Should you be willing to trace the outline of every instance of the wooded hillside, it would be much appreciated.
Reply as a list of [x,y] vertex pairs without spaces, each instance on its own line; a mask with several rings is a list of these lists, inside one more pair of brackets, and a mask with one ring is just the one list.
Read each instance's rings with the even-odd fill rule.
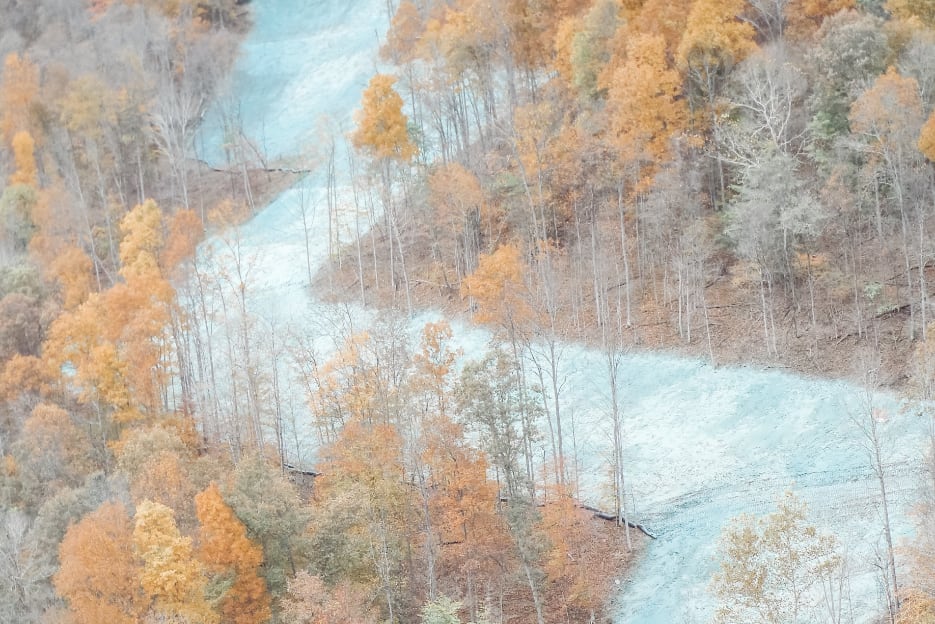
[[[754,0],[553,2],[400,2],[382,54],[397,67],[396,76],[376,76],[363,100],[355,142],[374,165],[367,183],[384,214],[365,242],[347,252],[346,279],[366,302],[360,283],[404,307],[420,302],[452,302],[452,310],[483,307],[482,283],[500,278],[485,271],[484,259],[517,248],[517,295],[528,309],[524,331],[595,342],[686,349],[717,362],[756,361],[827,374],[861,377],[855,361],[876,362],[885,383],[903,386],[914,372],[905,363],[931,320],[932,131],[935,40],[928,2]],[[405,106],[388,104],[391,90]]]
[[[270,163],[256,137],[246,135],[236,106],[221,106],[224,164],[205,166],[195,132],[218,97],[250,23],[249,5],[233,0],[0,0],[0,580],[0,622],[316,622],[590,622],[608,618],[608,601],[646,538],[628,516],[620,362],[627,348],[677,347],[719,362],[758,361],[838,374],[866,373],[929,399],[935,378],[930,338],[935,190],[935,13],[927,0],[427,0],[390,2],[383,62],[394,69],[369,81],[350,136],[353,206],[339,206],[333,135],[310,165]],[[296,272],[333,296],[387,309],[366,332],[343,310],[314,319],[335,349],[321,349],[316,333],[283,328],[250,308],[258,279],[239,225],[276,192],[311,170],[327,178],[328,274],[314,277],[309,246]],[[610,379],[602,514],[580,507],[575,424],[563,401],[562,350],[571,340],[600,348]],[[790,498],[765,521],[744,520],[727,537],[748,548],[717,579],[721,596],[740,597],[735,572],[771,556],[777,525],[789,528],[828,567],[839,561],[831,540],[806,524],[802,506]],[[931,528],[920,532],[912,588],[896,584],[891,542],[884,574],[889,619],[923,623],[935,610],[928,576]],[[493,329],[490,349],[460,366],[448,323],[429,323],[415,340],[402,322],[421,307],[442,305]],[[315,446],[315,466],[293,466],[298,449]],[[349,244],[339,238],[352,221],[362,234]],[[302,227],[312,202],[299,188]]]

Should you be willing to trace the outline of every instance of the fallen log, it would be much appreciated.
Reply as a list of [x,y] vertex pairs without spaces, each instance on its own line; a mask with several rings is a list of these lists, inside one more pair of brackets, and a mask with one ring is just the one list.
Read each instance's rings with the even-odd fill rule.
[[[251,166],[246,168],[249,171],[260,171],[266,173],[284,173],[296,175],[306,175],[312,173],[312,169],[303,169],[287,167]],[[241,169],[233,169],[214,166],[202,159],[198,158],[193,158],[193,160],[208,169],[215,172],[222,173],[233,173],[238,174],[242,173]]]
[[301,475],[315,477],[320,476],[321,473],[318,473],[314,471],[301,469],[293,465],[288,463],[284,463],[283,466],[288,472]]
[[[617,517],[616,515],[585,504],[579,504],[578,506],[583,509],[592,513],[594,517],[605,520],[617,522]],[[628,520],[626,522],[630,527],[638,530],[650,538],[654,540],[658,538],[642,525]]]

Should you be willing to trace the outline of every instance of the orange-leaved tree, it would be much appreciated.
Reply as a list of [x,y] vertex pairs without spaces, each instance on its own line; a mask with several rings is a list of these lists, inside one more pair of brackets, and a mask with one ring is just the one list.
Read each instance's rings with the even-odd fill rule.
[[60,569],[52,579],[56,590],[68,602],[70,619],[76,624],[137,624],[146,610],[149,601],[140,584],[141,570],[134,553],[132,538],[132,522],[123,505],[115,502],[107,502],[69,528],[59,548]]
[[741,20],[740,16],[746,7],[746,0],[695,0],[689,13],[686,27],[676,53],[676,62],[691,83],[690,102],[698,108],[710,109],[713,105],[721,83],[733,66],[757,48],[754,42],[755,30],[749,22]]
[[256,573],[263,561],[262,548],[247,537],[246,528],[223,499],[217,485],[213,483],[195,497],[198,518],[201,525],[199,546],[197,556],[209,571],[222,579],[233,573],[233,581],[220,598],[218,609],[223,620],[232,624],[257,624],[268,621],[271,617],[270,598],[265,581]]
[[11,142],[14,135],[21,131],[35,131],[39,125],[35,117],[35,105],[39,97],[39,68],[27,58],[16,53],[11,53],[5,57],[0,94],[0,136],[5,144]]
[[896,17],[904,19],[916,19],[928,28],[935,28],[935,4],[930,0],[887,0],[885,7],[890,14]]
[[31,134],[25,130],[20,130],[13,136],[11,144],[16,169],[9,179],[9,185],[21,184],[30,186],[34,188],[38,187],[38,179],[35,155],[35,142]]
[[158,256],[163,244],[161,213],[155,202],[149,200],[134,208],[120,223],[124,236],[120,245],[121,275],[124,279],[105,292],[92,294],[85,302],[59,317],[50,329],[45,352],[51,364],[58,370],[69,363],[74,371],[72,381],[80,388],[82,401],[94,402],[113,411],[118,419],[127,420],[138,417],[140,413],[153,414],[161,410],[163,392],[169,373],[167,329],[175,292],[160,270]]
[[478,322],[499,325],[513,336],[532,315],[532,311],[522,294],[525,292],[525,269],[519,248],[513,244],[505,244],[497,248],[493,253],[480,255],[477,270],[462,281],[461,295],[472,298],[476,307],[475,318]]
[[935,112],[933,112],[923,126],[917,144],[918,148],[926,158],[935,163]]
[[788,24],[786,30],[790,36],[796,39],[803,40],[812,35],[820,28],[824,19],[841,11],[852,8],[856,5],[856,0],[803,0],[796,2],[788,2],[785,7],[785,16]]
[[619,150],[622,161],[640,166],[660,165],[669,158],[671,138],[686,127],[688,119],[687,105],[681,95],[681,79],[676,70],[668,66],[665,39],[660,35],[636,35],[629,40],[625,62],[616,69],[608,93],[608,124],[611,131],[611,143]]
[[391,159],[409,161],[417,152],[417,148],[410,138],[408,132],[408,120],[403,110],[403,100],[393,87],[397,78],[386,74],[376,74],[371,79],[362,96],[362,108],[356,116],[357,129],[352,136],[353,144],[359,149],[366,151],[376,159]]

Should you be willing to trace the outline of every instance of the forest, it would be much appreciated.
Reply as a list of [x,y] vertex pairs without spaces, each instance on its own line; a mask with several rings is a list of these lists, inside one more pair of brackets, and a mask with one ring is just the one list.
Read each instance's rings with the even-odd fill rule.
[[[630,350],[659,350],[699,358],[711,366],[747,363],[848,380],[898,393],[923,413],[935,393],[935,350],[931,342],[935,265],[935,2],[918,0],[386,0],[378,63],[346,133],[322,123],[316,144],[292,159],[270,156],[226,91],[242,45],[251,35],[257,3],[238,0],[0,0],[0,623],[555,623],[615,621],[614,598],[655,538],[634,512],[625,456],[627,391],[618,371]],[[882,508],[876,612],[846,609],[846,550],[792,492],[778,499],[772,513],[739,516],[723,530],[710,587],[715,622],[929,622],[935,620],[935,453],[916,458],[925,482],[913,503],[915,536],[901,542],[892,530],[879,413],[870,409],[861,426]],[[290,186],[298,196],[305,257],[287,259],[306,289],[332,304],[305,333],[279,324],[252,308],[262,289],[242,226]],[[563,367],[569,344],[594,348],[608,374],[608,445],[598,507],[582,494],[579,439]],[[485,327],[491,338],[484,353],[464,353],[451,328],[461,321]],[[209,118],[221,125],[223,163],[211,162],[198,133]],[[405,323],[430,308],[453,320],[428,321],[414,339]],[[349,310],[352,303],[378,312],[375,324],[363,329]],[[315,202],[326,208],[326,236],[312,237]],[[323,199],[303,190],[311,179],[322,180]]]

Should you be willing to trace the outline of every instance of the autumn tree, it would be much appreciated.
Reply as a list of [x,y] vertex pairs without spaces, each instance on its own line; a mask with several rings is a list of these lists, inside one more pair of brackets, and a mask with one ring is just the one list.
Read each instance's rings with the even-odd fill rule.
[[390,75],[378,74],[372,78],[362,97],[362,108],[357,117],[358,127],[352,137],[355,146],[368,152],[378,159],[385,158],[403,160],[410,160],[416,153],[416,147],[408,135],[407,119],[402,110],[403,100],[393,88],[396,79]]
[[603,577],[611,571],[603,570],[597,562],[603,558],[599,553],[602,548],[597,530],[588,514],[577,508],[570,488],[565,486],[550,488],[548,500],[541,514],[540,527],[547,540],[543,567],[550,583],[561,583],[566,609],[580,610],[583,616],[594,618],[603,606],[601,596]]
[[132,624],[139,621],[148,608],[148,598],[141,584],[141,571],[134,551],[132,521],[121,503],[108,502],[69,528],[59,550],[60,568],[54,578],[55,589],[68,603],[71,616],[77,624],[98,624],[103,621],[117,624]]
[[376,613],[369,606],[365,592],[347,582],[341,583],[334,587],[329,587],[319,578],[302,569],[289,581],[287,594],[281,600],[281,614],[284,620],[296,624],[375,624],[378,620]]
[[164,391],[171,363],[166,356],[169,346],[167,331],[170,319],[169,311],[174,291],[159,269],[158,256],[163,244],[161,213],[155,202],[148,200],[127,214],[121,225],[124,235],[120,248],[122,281],[103,293],[95,293],[73,311],[59,317],[50,329],[45,354],[51,362],[60,366],[68,362],[75,368],[74,379],[84,402],[97,402],[116,413],[118,420],[131,420],[140,416],[141,412],[154,414],[164,406]]
[[38,187],[38,180],[35,156],[35,142],[28,131],[22,130],[14,135],[11,142],[16,169],[9,179],[9,185],[23,184],[34,188]]
[[525,269],[519,248],[513,244],[500,245],[492,254],[482,254],[479,258],[477,269],[462,281],[461,294],[472,299],[476,307],[474,316],[477,322],[499,325],[513,342],[531,313],[528,303],[523,296],[525,282],[524,273]]
[[211,609],[206,599],[206,579],[201,565],[193,556],[191,538],[183,537],[179,532],[171,509],[163,505],[145,500],[137,506],[133,534],[133,546],[137,555],[144,562],[139,578],[140,585],[153,601],[152,608],[156,613],[168,618],[183,618],[188,621],[216,624],[219,618]]
[[0,134],[5,144],[10,144],[14,136],[20,132],[31,133],[37,125],[35,115],[37,111],[35,107],[39,97],[39,67],[27,57],[12,52],[4,60],[0,101]]
[[[353,418],[344,426],[335,442],[322,452],[323,460],[320,465],[324,478],[320,480],[321,500],[324,505],[347,494],[353,494],[354,506],[359,507],[362,513],[350,515],[351,524],[340,530],[349,535],[369,535],[372,543],[368,564],[370,577],[377,581],[387,616],[391,620],[398,616],[401,600],[406,595],[403,568],[403,554],[409,541],[408,529],[413,523],[413,510],[406,490],[402,448],[403,440],[397,428],[391,424],[378,422],[369,423],[359,418]],[[315,540],[329,539],[330,532],[318,530]],[[326,554],[331,562],[321,561],[331,568],[338,551]],[[318,527],[334,530],[339,527]]]
[[260,548],[247,537],[246,529],[223,499],[217,485],[213,483],[195,497],[198,518],[201,525],[199,545],[197,552],[198,558],[216,577],[215,583],[230,582],[227,577],[233,575],[232,583],[220,597],[218,611],[224,621],[236,624],[257,624],[268,621],[271,616],[270,600],[264,580],[256,574],[263,561],[263,554]]
[[228,482],[220,485],[224,500],[247,529],[247,537],[261,548],[264,558],[263,564],[260,570],[273,596],[280,596],[285,591],[287,580],[303,566],[308,556],[308,540],[305,534],[309,518],[309,510],[302,504],[294,487],[283,475],[279,469],[271,466],[261,456],[247,455],[238,462]]
[[692,86],[689,100],[695,112],[712,106],[724,78],[733,67],[757,48],[754,42],[754,27],[739,18],[745,8],[743,0],[695,0],[688,17],[688,21],[676,53],[677,64]]
[[398,257],[400,270],[405,289],[407,310],[411,313],[412,307],[409,276],[407,270],[405,249],[401,236],[403,230],[401,209],[394,197],[392,185],[394,166],[405,166],[419,151],[409,135],[407,118],[403,111],[403,100],[394,89],[395,77],[377,73],[370,81],[362,96],[362,108],[356,116],[357,128],[351,137],[353,145],[367,154],[372,158],[380,173],[384,216],[389,243],[388,256],[391,282],[396,289],[396,266]]
[[174,510],[177,522],[185,529],[193,529],[195,522],[195,511],[193,507],[193,498],[197,491],[190,477],[193,451],[166,422],[162,426],[144,427],[135,427],[127,430],[113,445],[117,468],[127,481],[134,501],[149,500],[166,506]]
[[769,623],[811,621],[828,617],[835,621],[843,615],[837,612],[841,604],[837,597],[826,601],[821,588],[833,590],[838,586],[834,581],[841,572],[841,560],[836,539],[808,524],[805,504],[789,492],[778,503],[776,511],[763,518],[740,516],[722,533],[720,570],[713,577],[712,590],[718,600],[717,622],[755,622]]
[[85,431],[79,428],[65,410],[55,405],[39,403],[25,422],[19,439],[14,448],[14,456],[18,461],[23,500],[31,507],[36,505],[49,493],[66,486],[74,486],[80,483],[94,465],[91,443]]
[[792,39],[805,40],[814,34],[822,25],[825,18],[832,16],[839,12],[854,8],[857,3],[853,0],[803,0],[798,2],[794,1],[786,3],[784,11],[788,26],[787,31]]
[[887,0],[885,7],[893,16],[903,19],[909,19],[914,18],[918,20],[927,28],[935,28],[935,8],[931,3],[924,0]]
[[[436,548],[438,553],[432,553],[434,566],[433,572],[437,577],[447,579],[448,585],[439,584],[438,591],[455,591],[470,593],[469,588],[483,584],[495,585],[498,581],[500,566],[505,564],[504,550],[509,543],[504,524],[496,512],[497,491],[494,483],[488,480],[488,463],[484,453],[472,447],[467,438],[465,426],[454,422],[444,414],[425,421],[422,443],[422,463],[424,467],[426,510],[429,518],[425,530],[432,533],[427,548]],[[429,597],[436,595],[430,588]],[[469,601],[468,607],[476,607]]]
[[851,108],[849,119],[852,130],[861,140],[857,147],[867,155],[864,170],[871,183],[882,187],[874,193],[890,195],[888,201],[876,204],[877,231],[879,236],[883,229],[881,221],[889,211],[895,218],[902,255],[902,262],[910,306],[909,335],[915,337],[917,330],[928,325],[927,306],[928,291],[923,270],[914,277],[912,268],[914,260],[924,265],[926,230],[925,214],[920,209],[925,177],[924,161],[917,147],[924,119],[917,83],[913,78],[904,77],[891,67],[885,74],[877,78],[873,85],[859,96]]
[[[432,211],[432,253],[443,266],[445,287],[460,287],[461,280],[475,270],[486,240],[491,236],[492,219],[485,201],[483,190],[477,177],[463,166],[454,163],[437,168],[429,174],[428,183],[429,199]],[[456,283],[450,284],[446,269],[450,266],[456,267]]]
[[677,72],[668,66],[665,40],[661,36],[640,34],[629,39],[624,63],[615,69],[608,93],[608,113],[612,144],[619,149],[622,162],[636,164],[637,170],[649,166],[657,166],[669,158],[671,138],[687,125],[687,107],[681,96],[681,80]]

